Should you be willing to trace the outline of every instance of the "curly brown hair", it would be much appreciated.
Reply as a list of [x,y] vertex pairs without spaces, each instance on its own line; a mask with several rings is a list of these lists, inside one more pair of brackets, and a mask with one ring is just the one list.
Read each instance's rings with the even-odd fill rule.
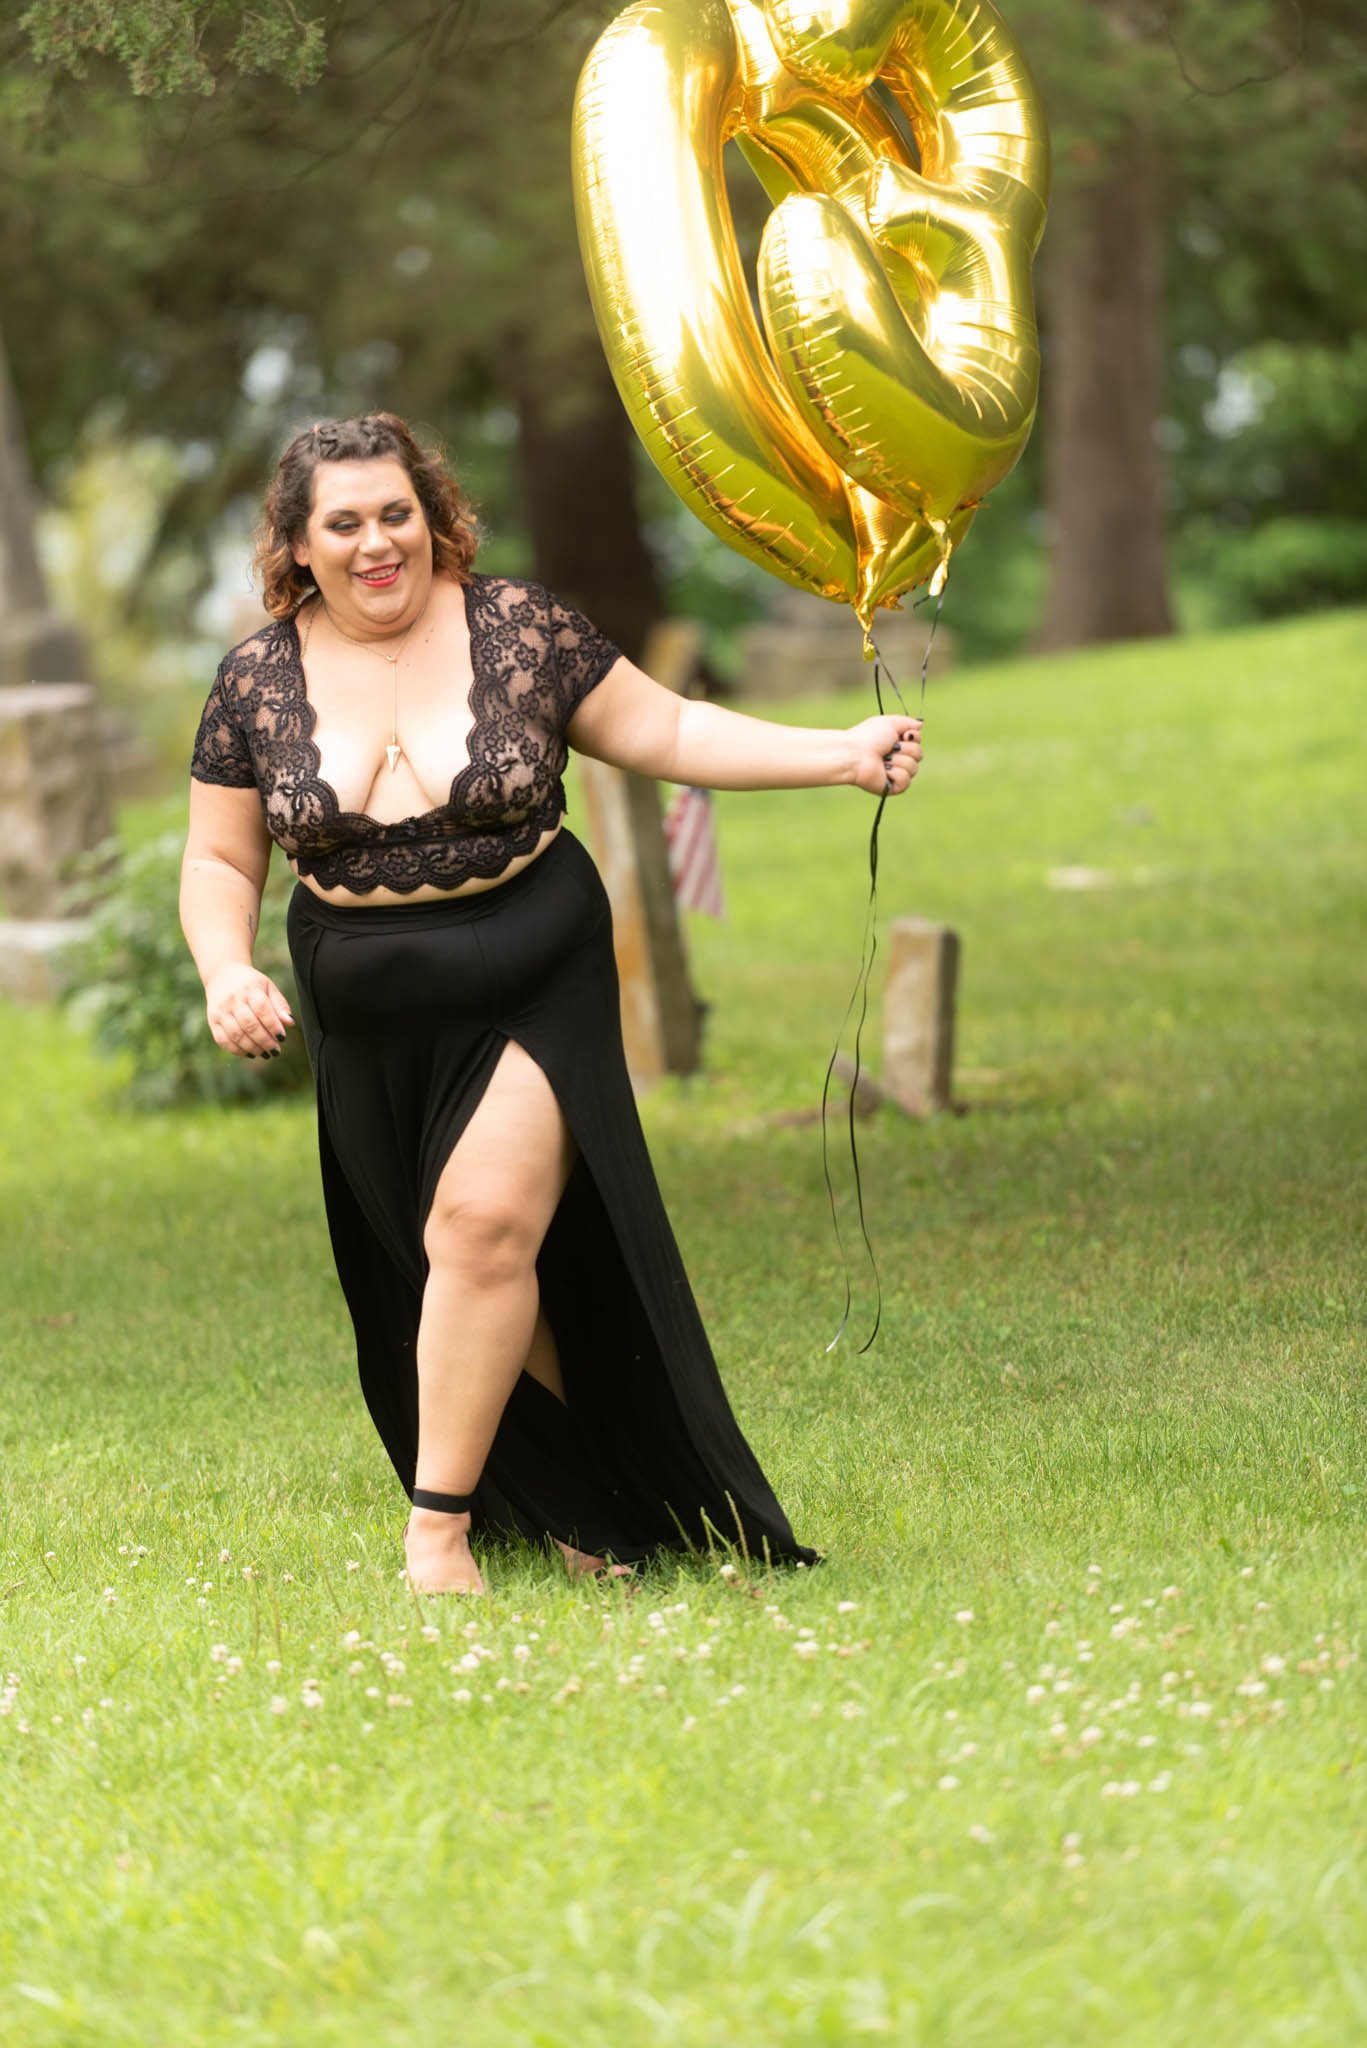
[[316,424],[295,436],[281,455],[264,500],[257,531],[253,568],[260,573],[265,610],[276,619],[291,618],[317,587],[311,570],[295,562],[290,543],[303,536],[312,507],[314,473],[319,463],[395,456],[407,471],[432,533],[433,568],[468,583],[482,533],[472,503],[464,496],[439,447],[422,448],[405,421],[394,413],[380,412]]

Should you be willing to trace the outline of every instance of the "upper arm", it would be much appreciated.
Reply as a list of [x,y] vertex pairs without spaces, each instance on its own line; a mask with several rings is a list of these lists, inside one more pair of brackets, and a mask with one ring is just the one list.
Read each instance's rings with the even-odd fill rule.
[[206,783],[192,776],[190,782],[189,826],[182,866],[199,859],[225,862],[249,879],[259,892],[265,887],[272,843],[258,790]]
[[566,737],[576,750],[602,761],[658,779],[670,779],[677,746],[679,716],[685,700],[650,677],[627,658],[619,655],[604,677],[584,699],[566,727]]
[[262,889],[267,876],[271,844],[251,752],[241,725],[239,696],[227,673],[234,657],[229,656],[220,664],[202,710],[191,756],[189,826],[184,863],[199,859],[225,861]]

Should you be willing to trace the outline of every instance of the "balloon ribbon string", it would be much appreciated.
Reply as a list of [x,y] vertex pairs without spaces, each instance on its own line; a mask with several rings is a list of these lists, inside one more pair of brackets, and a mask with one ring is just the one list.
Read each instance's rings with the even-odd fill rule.
[[[839,1327],[826,1349],[827,1355],[837,1347],[847,1327],[853,1304],[852,1282],[829,1162],[828,1107],[831,1085],[841,1043],[857,1003],[860,1007],[854,1045],[854,1071],[848,1091],[847,1122],[860,1231],[874,1282],[875,1308],[873,1327],[856,1355],[862,1355],[872,1346],[881,1325],[883,1298],[878,1264],[867,1226],[855,1124],[857,1094],[862,1067],[862,1035],[869,1004],[869,986],[877,949],[877,888],[879,831],[887,798],[887,792],[879,798],[869,837],[869,887],[859,968],[824,1077],[821,1104],[822,1165],[836,1242],[842,1265],[845,1299]],[[931,651],[943,604],[945,586],[942,582],[921,662],[919,714],[923,715]],[[875,642],[874,688],[879,714],[885,714],[881,680],[885,672],[902,711],[908,710],[902,695]]]

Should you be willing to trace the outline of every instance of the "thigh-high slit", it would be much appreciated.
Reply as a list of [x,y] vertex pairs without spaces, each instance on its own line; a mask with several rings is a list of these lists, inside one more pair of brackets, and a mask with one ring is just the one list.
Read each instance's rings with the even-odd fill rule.
[[559,1355],[565,1402],[524,1371],[515,1383],[475,1493],[473,1527],[557,1540],[623,1560],[732,1542],[757,1559],[815,1563],[818,1554],[798,1542],[731,1410],[658,1189],[625,1066],[608,900],[591,858],[563,828],[545,853],[505,885],[449,901],[347,908],[323,902],[301,883],[290,896],[287,925],[301,1020],[315,1085],[322,1188],[336,1268],[354,1327],[360,1385],[372,1420],[406,1493],[414,1487],[418,1434],[417,1336],[428,1269],[423,1233],[442,1170],[483,1096],[507,1039],[514,1039],[548,1077],[578,1153],[536,1262],[540,1297]]

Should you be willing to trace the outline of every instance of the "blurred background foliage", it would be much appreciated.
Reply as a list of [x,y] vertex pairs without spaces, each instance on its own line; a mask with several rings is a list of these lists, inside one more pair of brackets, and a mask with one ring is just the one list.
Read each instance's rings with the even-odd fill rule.
[[[309,418],[392,405],[446,440],[490,530],[484,567],[531,570],[584,605],[630,652],[660,611],[683,608],[707,622],[714,674],[735,677],[737,628],[767,611],[781,588],[696,527],[638,451],[602,361],[579,265],[568,168],[570,110],[577,71],[616,0],[396,0],[384,9],[332,0],[307,18],[286,0],[36,0],[0,25],[0,260],[7,280],[2,329],[45,510],[43,551],[60,600],[86,631],[98,680],[175,756],[219,652],[244,630],[250,522],[275,450]],[[946,616],[971,659],[1367,600],[1367,474],[1358,455],[1367,419],[1367,73],[1357,0],[1232,0],[1215,10],[1194,0],[1005,0],[1048,107],[1056,160],[1053,210],[1038,273],[1045,369],[1039,426],[1022,462],[980,515],[956,566]],[[767,209],[758,185],[729,151],[727,172],[742,247],[751,259]]]

